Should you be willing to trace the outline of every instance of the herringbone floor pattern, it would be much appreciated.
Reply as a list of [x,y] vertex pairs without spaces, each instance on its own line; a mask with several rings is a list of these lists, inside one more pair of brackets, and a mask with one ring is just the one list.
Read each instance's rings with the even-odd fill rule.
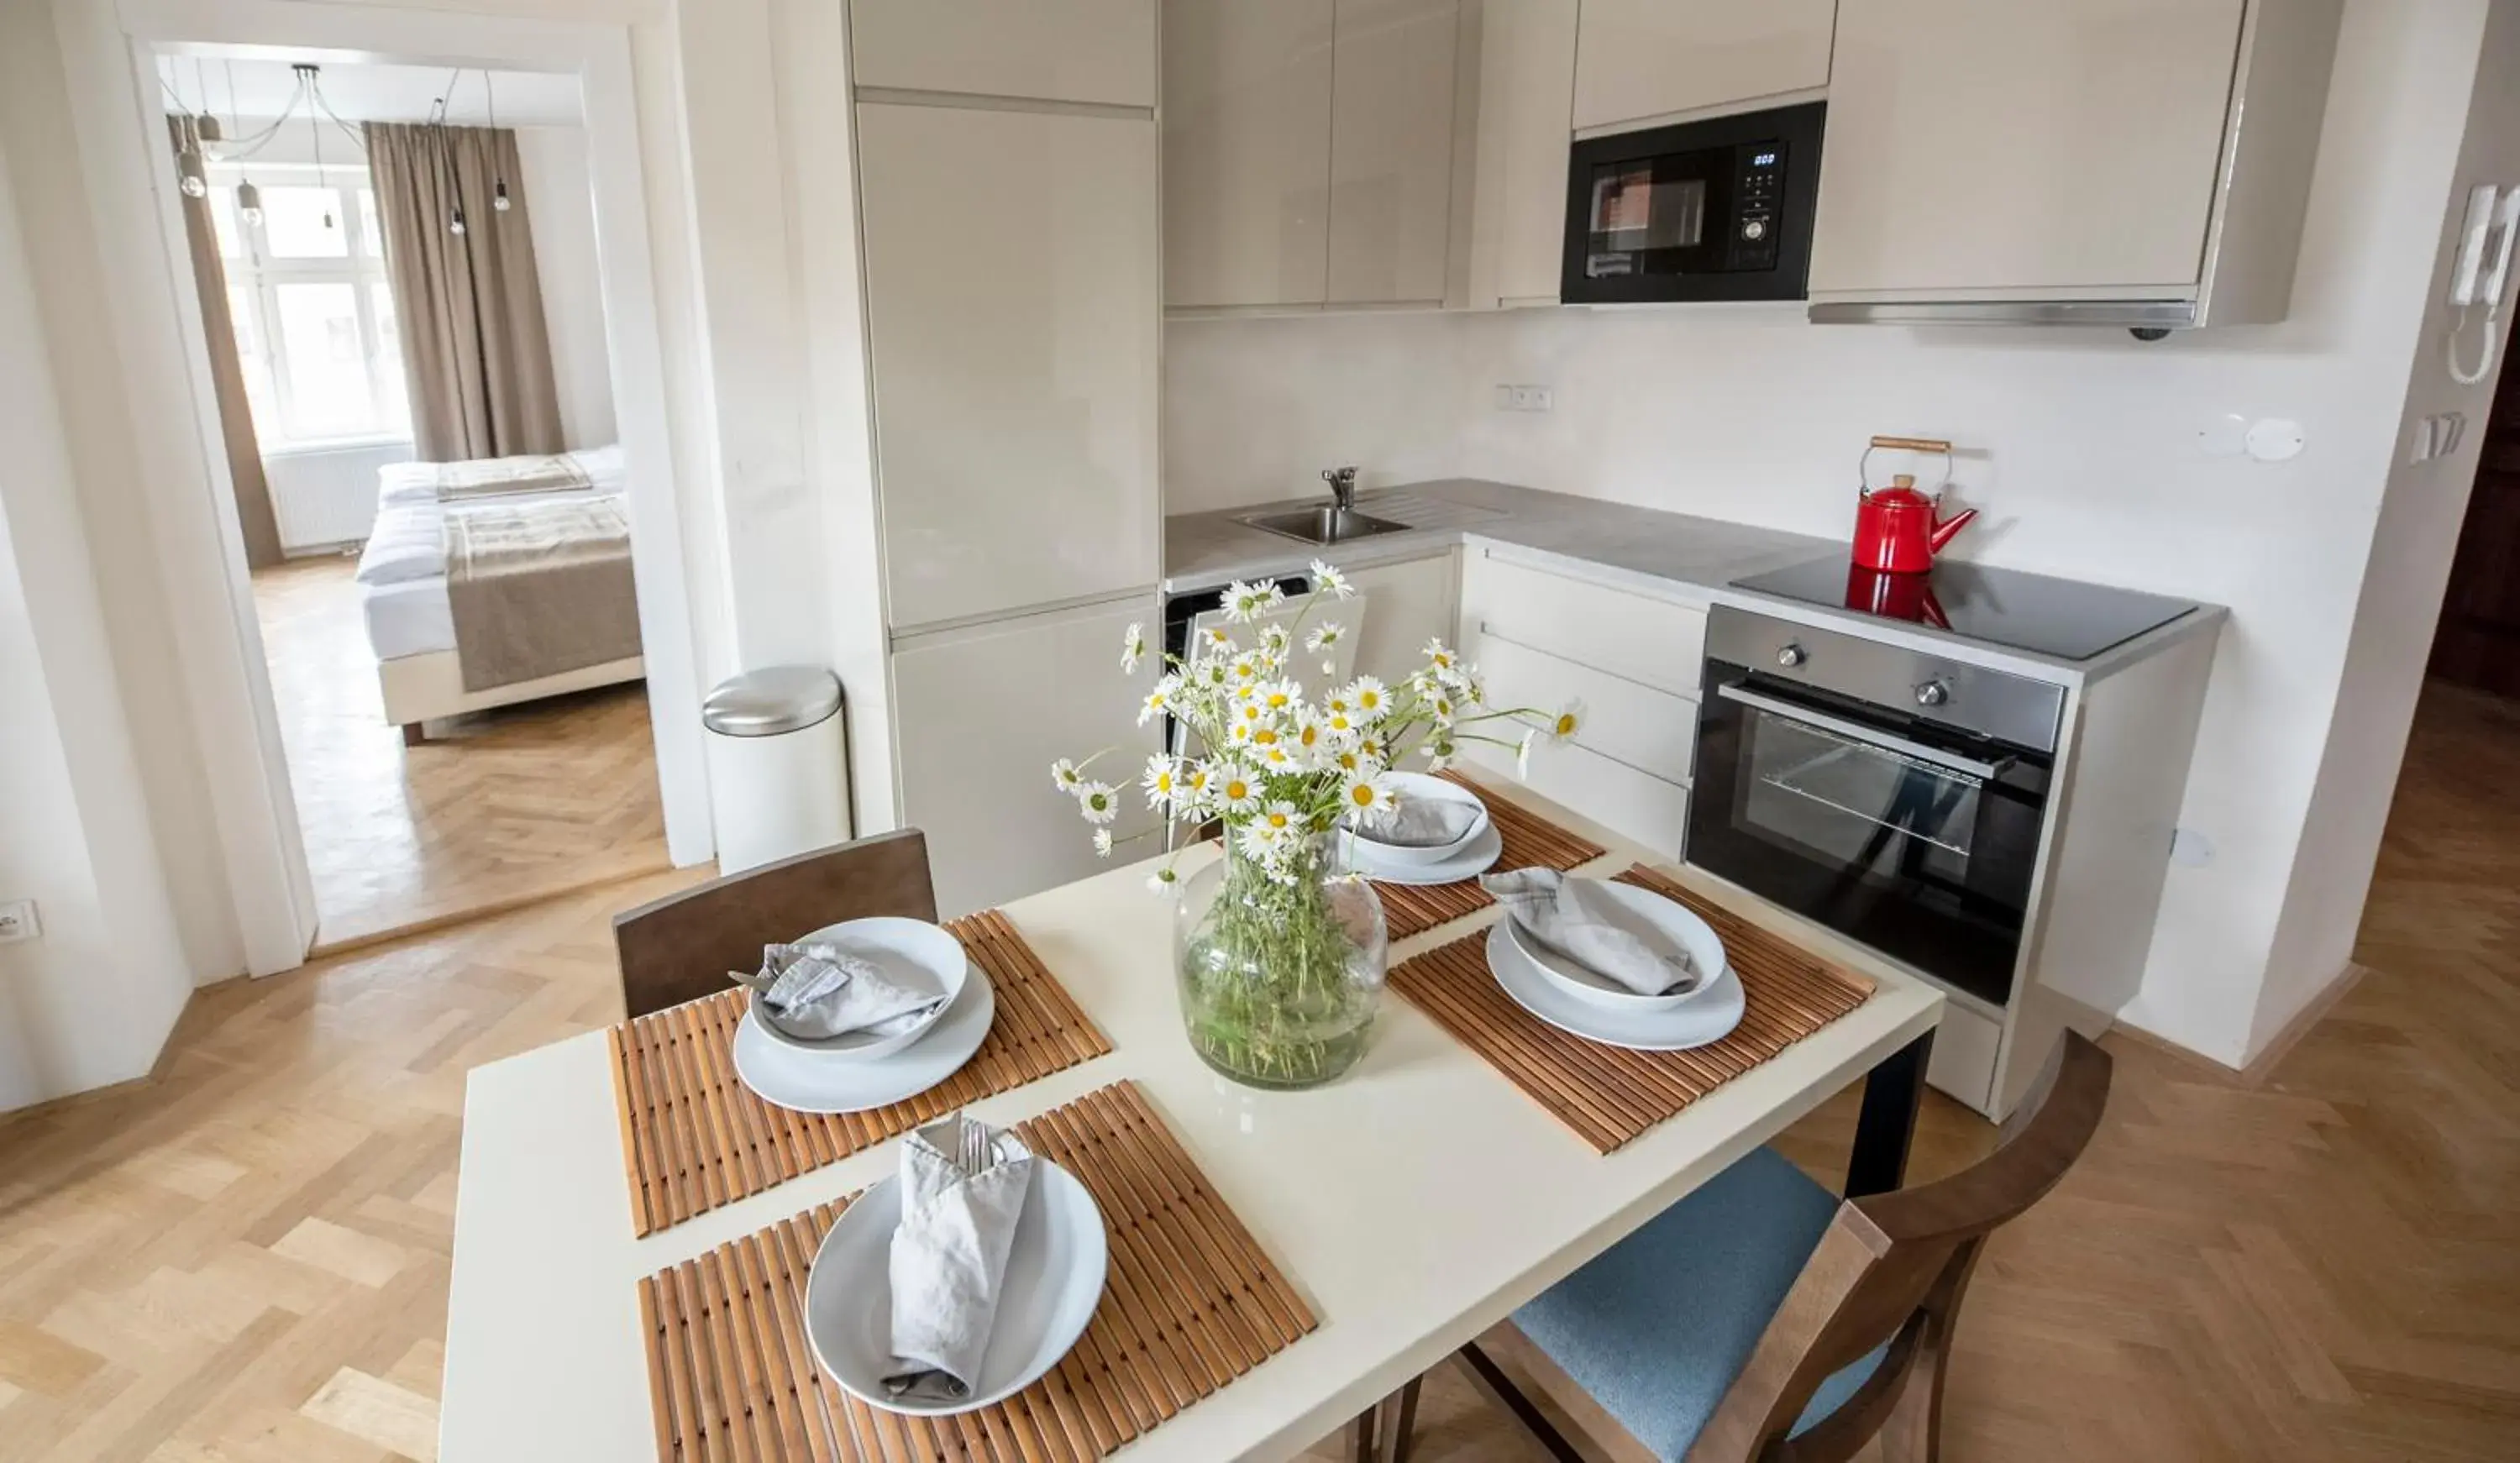
[[[2360,953],[2372,972],[2259,1086],[2116,1038],[2119,1079],[2108,1124],[2076,1175],[1993,1248],[1963,1317],[1950,1407],[1953,1463],[2512,1459],[2520,1446],[2520,708],[2435,692],[2423,712]],[[598,1025],[617,1014],[607,915],[694,876],[670,873],[321,963],[288,977],[202,992],[155,1082],[0,1121],[0,1460],[140,1463],[364,1463],[431,1457],[463,1076],[469,1066]],[[1424,1463],[1540,1463],[1540,1451],[1441,1369],[1419,1434]],[[1914,1170],[1923,1177],[1966,1162],[1988,1139],[1983,1124],[1932,1100]],[[1844,1151],[1852,1111],[1843,1098],[1791,1131],[1784,1146],[1825,1175]]]
[[614,687],[431,723],[429,743],[406,749],[397,729],[385,723],[350,557],[327,556],[292,561],[255,574],[254,587],[286,753],[316,892],[321,949],[668,866],[644,687]]

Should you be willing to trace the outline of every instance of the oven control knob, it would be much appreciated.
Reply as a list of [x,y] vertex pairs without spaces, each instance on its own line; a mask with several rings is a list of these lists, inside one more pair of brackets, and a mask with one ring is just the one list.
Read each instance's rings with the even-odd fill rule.
[[1788,643],[1778,651],[1777,660],[1779,666],[1789,669],[1800,667],[1808,660],[1808,652],[1797,643]]
[[1743,239],[1755,242],[1764,238],[1767,231],[1767,226],[1764,221],[1753,219],[1743,223],[1741,231]]
[[1922,683],[1915,687],[1915,699],[1921,707],[1939,707],[1948,702],[1951,693],[1948,687],[1943,681],[1935,680]]

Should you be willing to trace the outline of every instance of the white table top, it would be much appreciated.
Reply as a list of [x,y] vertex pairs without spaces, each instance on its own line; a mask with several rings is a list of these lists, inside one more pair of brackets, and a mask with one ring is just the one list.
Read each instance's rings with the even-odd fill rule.
[[[1197,1061],[1182,1035],[1172,965],[1171,906],[1146,890],[1146,865],[1133,865],[1012,904],[1005,913],[1110,1040],[1113,1053],[975,1104],[975,1116],[1010,1124],[1123,1079],[1138,1082],[1207,1177],[1320,1316],[1320,1329],[1127,1447],[1125,1457],[1149,1463],[1287,1459],[1430,1366],[1936,1024],[1944,997],[1832,936],[1696,874],[1681,881],[1880,983],[1867,1004],[1607,1156],[1598,1154],[1400,996],[1387,995],[1367,1058],[1345,1078],[1310,1093],[1267,1094],[1227,1083]],[[642,1239],[635,1237],[605,1035],[579,1036],[472,1071],[466,1098],[438,1453],[444,1463],[649,1458],[656,1449],[635,1287],[638,1279],[894,1172],[890,1142]],[[1517,787],[1511,794],[1613,850],[1586,871],[1607,874],[1649,857]],[[1393,946],[1393,963],[1495,920],[1493,909]]]

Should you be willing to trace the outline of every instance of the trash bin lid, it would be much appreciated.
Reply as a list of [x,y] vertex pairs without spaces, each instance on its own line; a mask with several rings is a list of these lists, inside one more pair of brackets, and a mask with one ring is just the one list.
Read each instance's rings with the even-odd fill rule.
[[796,665],[768,667],[742,673],[719,684],[704,700],[700,715],[707,731],[734,736],[766,736],[796,731],[818,724],[834,714],[843,702],[841,687],[832,672],[817,666]]

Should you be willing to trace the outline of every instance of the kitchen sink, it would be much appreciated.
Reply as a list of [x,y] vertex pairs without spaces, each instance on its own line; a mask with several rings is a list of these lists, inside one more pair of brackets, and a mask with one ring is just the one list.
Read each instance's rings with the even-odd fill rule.
[[1410,525],[1372,516],[1354,510],[1324,505],[1298,510],[1241,516],[1236,521],[1280,536],[1319,546],[1333,545],[1389,533],[1408,531]]

